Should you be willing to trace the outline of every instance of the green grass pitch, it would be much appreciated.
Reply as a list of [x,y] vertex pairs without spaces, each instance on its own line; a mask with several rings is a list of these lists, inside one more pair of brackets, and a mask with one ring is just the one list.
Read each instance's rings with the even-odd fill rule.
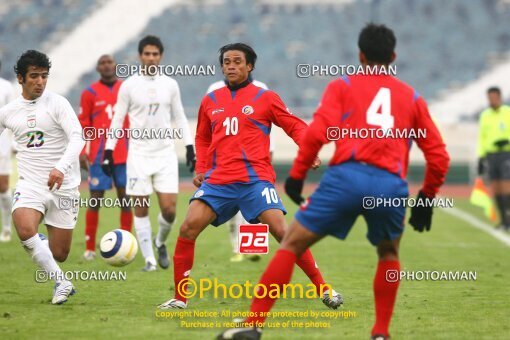
[[[400,286],[394,316],[390,330],[393,339],[502,339],[510,335],[510,249],[494,238],[441,211],[436,209],[431,233],[420,234],[406,227],[401,247],[402,270],[477,271],[477,281],[403,281]],[[35,268],[15,237],[10,244],[0,244],[0,339],[33,338],[76,339],[95,338],[134,338],[213,339],[222,329],[191,329],[181,327],[179,319],[164,319],[155,317],[156,305],[173,296],[172,269],[148,273],[139,272],[144,263],[139,252],[135,262],[121,269],[127,272],[127,281],[74,281],[77,292],[65,305],[53,307],[50,303],[53,287],[51,283],[36,283],[34,277]],[[345,302],[343,310],[356,312],[356,317],[332,320],[319,319],[330,324],[330,328],[266,328],[262,336],[266,339],[368,339],[374,315],[373,309],[372,282],[376,264],[375,252],[365,237],[366,228],[363,220],[359,218],[347,240],[341,241],[330,237],[311,248],[326,280],[344,295]],[[241,283],[249,279],[255,285],[271,257],[265,255],[260,262],[229,263],[231,252],[227,225],[217,228],[209,227],[197,241],[192,278],[217,278],[222,284]],[[99,257],[93,262],[85,262],[81,259],[84,249],[84,210],[82,210],[75,232],[70,256],[62,266],[63,270],[97,271],[118,270],[108,266]],[[189,311],[246,311],[249,305],[249,299],[214,299],[210,294],[201,299],[195,298],[189,302]],[[326,311],[326,307],[317,299],[281,299],[275,306],[275,311]],[[105,232],[118,227],[119,211],[115,209],[102,209],[97,242]],[[184,192],[179,195],[177,225],[183,220],[190,192]],[[470,207],[466,200],[457,199],[456,206],[480,216],[480,211]],[[178,230],[177,226],[171,231],[168,243],[169,253],[173,253]],[[306,277],[297,267],[292,282],[308,284]],[[288,221],[297,209],[285,196],[284,203],[289,210]],[[152,228],[156,230],[157,209],[151,208]],[[273,239],[270,244],[270,254],[274,254],[277,246]],[[219,322],[231,321],[229,317],[222,317]],[[208,319],[186,318],[192,320],[212,321]],[[47,233],[42,226],[39,231]]]

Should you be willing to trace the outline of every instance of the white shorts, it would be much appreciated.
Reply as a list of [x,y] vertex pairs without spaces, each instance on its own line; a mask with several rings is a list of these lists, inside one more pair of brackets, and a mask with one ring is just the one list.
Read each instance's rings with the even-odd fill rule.
[[4,175],[10,175],[12,172],[12,163],[10,155],[6,156],[4,156],[0,155],[0,175],[6,176]]
[[147,196],[151,194],[155,191],[161,193],[178,193],[179,180],[178,171],[178,160],[175,152],[171,152],[167,155],[158,157],[135,155],[128,153],[127,164],[126,162],[127,181],[126,194],[134,196]]
[[62,189],[52,192],[47,188],[36,186],[23,181],[19,181],[16,186],[12,199],[12,212],[18,208],[29,208],[34,209],[40,212],[44,215],[44,223],[57,228],[66,229],[74,229],[77,222],[79,208],[77,204],[80,196],[78,188],[70,189]]

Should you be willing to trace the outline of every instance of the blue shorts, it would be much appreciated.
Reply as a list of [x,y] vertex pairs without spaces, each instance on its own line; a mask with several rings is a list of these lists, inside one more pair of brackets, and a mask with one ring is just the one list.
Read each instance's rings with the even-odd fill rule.
[[108,190],[112,188],[112,178],[116,188],[126,187],[126,164],[122,164],[114,165],[112,177],[107,176],[103,171],[100,164],[93,164],[90,166],[89,185],[89,190],[94,191],[101,191]]
[[401,178],[382,169],[356,162],[348,162],[327,168],[317,189],[310,197],[307,205],[301,207],[295,216],[296,220],[312,232],[322,235],[330,234],[341,239],[345,239],[358,216],[363,215],[368,227],[367,238],[374,246],[383,240],[393,240],[401,235],[404,227],[405,209],[404,204],[396,204],[392,206],[374,206],[370,208],[373,202],[369,197],[390,199],[395,198],[400,199],[408,197],[408,189],[407,182]]
[[217,217],[212,223],[216,227],[228,221],[240,210],[245,219],[250,223],[259,223],[258,216],[263,212],[270,209],[279,209],[285,214],[287,213],[274,187],[270,182],[264,181],[258,181],[249,183],[236,183],[220,185],[203,183],[190,200],[190,202],[194,200],[200,200],[207,204],[215,213]]

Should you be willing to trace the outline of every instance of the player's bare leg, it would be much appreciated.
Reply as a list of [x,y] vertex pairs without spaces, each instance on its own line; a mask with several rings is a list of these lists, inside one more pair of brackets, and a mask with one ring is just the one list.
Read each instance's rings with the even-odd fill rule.
[[[98,227],[98,219],[100,207],[100,204],[97,204],[88,206],[86,213],[85,238],[86,242],[86,249],[83,258],[87,261],[91,261],[95,259],[96,235]],[[91,202],[100,202],[100,199],[104,197],[104,190],[91,190],[90,193]]]
[[130,205],[128,203],[129,196],[126,193],[125,187],[116,187],[117,197],[122,202],[121,206],[120,225],[121,229],[132,232],[133,216]]
[[[54,295],[52,301],[53,304],[61,304],[68,300],[66,299],[75,292],[71,282],[65,280],[63,273],[55,260],[64,261],[68,254],[70,246],[72,231],[48,227],[50,246],[45,244],[38,233],[38,226],[42,219],[43,215],[39,211],[29,208],[16,208],[12,215],[15,228],[24,248],[37,266],[46,272],[46,277],[54,280],[55,284]],[[55,249],[56,255],[49,249]],[[56,242],[62,242],[61,246]]]
[[0,242],[9,242],[11,239],[11,208],[12,198],[11,193],[9,189],[9,175],[0,175],[0,213],[2,216],[1,224],[2,222],[2,228],[0,234]]
[[145,261],[145,267],[141,270],[146,271],[154,271],[157,269],[156,262],[152,245],[152,231],[149,216],[149,206],[144,203],[148,201],[149,196],[132,196],[133,203],[135,201],[134,214],[134,224],[140,248]]
[[[325,282],[319,269],[312,255],[310,250],[306,249],[298,256],[296,263],[310,279],[312,283],[316,286],[317,292],[321,297],[324,304],[330,308],[337,309],[343,302],[342,296],[333,290],[331,292],[328,290],[324,291],[321,289],[325,286]],[[261,222],[269,225],[269,229],[271,233],[276,239],[280,243],[286,230],[286,222],[282,211],[278,209],[270,209],[263,212],[258,218]],[[298,223],[296,220],[292,223]]]
[[165,243],[175,221],[176,213],[177,194],[165,193],[161,193],[157,192],[158,200],[160,208],[160,213],[158,216],[158,221],[159,225],[158,232],[154,240],[154,244],[158,253],[158,263],[162,269],[166,269],[170,266],[169,257]]
[[[294,265],[302,255],[309,251],[308,248],[321,239],[323,236],[314,233],[305,228],[298,221],[293,220],[281,241],[280,247],[270,262],[262,276],[258,284],[268,287],[272,284],[278,284],[281,288],[285,284],[289,283],[291,279]],[[245,324],[250,325],[250,328],[235,328],[229,329],[219,335],[216,339],[235,339],[233,338],[259,339],[261,335],[261,329],[255,325],[263,325],[266,318],[260,315],[267,315],[276,301],[276,298],[270,298],[268,294],[265,298],[254,298],[251,303],[250,312],[251,315],[256,315],[256,317],[250,317],[245,320]],[[262,295],[262,292],[256,295]]]
[[379,260],[378,265],[373,284],[375,303],[376,320],[371,333],[373,339],[382,340],[389,339],[389,326],[391,319],[398,289],[399,283],[400,266],[398,254],[399,250],[400,237],[394,240],[383,240],[377,246],[377,252]]
[[181,309],[187,307],[186,284],[186,280],[189,276],[193,265],[195,241],[203,230],[216,219],[216,213],[206,204],[199,200],[193,200],[190,204],[187,214],[180,228],[173,257],[174,273],[174,288],[175,294],[174,298],[169,300],[158,306],[161,309],[171,309],[176,308]]
[[64,262],[67,258],[70,251],[72,239],[73,229],[65,229],[54,227],[55,226],[46,225],[48,231],[48,235],[49,247],[52,253],[55,260],[59,262]]

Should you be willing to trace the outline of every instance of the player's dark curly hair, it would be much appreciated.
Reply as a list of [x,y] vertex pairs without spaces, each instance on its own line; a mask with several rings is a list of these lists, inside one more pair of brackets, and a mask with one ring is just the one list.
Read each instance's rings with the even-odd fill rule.
[[496,94],[501,95],[501,89],[498,87],[495,86],[488,88],[487,92],[488,94],[491,93],[498,93]]
[[35,50],[27,50],[19,57],[14,67],[14,71],[16,75],[20,75],[24,82],[29,67],[33,66],[47,69],[49,71],[51,67],[51,62],[46,54],[40,52]]
[[145,46],[150,45],[156,46],[159,50],[160,54],[163,54],[164,50],[163,44],[162,43],[159,37],[152,35],[148,35],[141,39],[138,45],[138,51],[140,55],[141,55]]
[[369,23],[364,27],[360,33],[358,41],[358,46],[360,50],[366,57],[369,62],[383,64],[387,64],[391,63],[396,44],[396,38],[393,31],[384,25],[378,25],[373,23]]
[[221,66],[223,66],[223,57],[224,53],[230,50],[235,50],[242,51],[245,55],[246,60],[247,64],[251,64],[252,66],[252,72],[254,68],[255,70],[255,64],[257,59],[257,55],[251,46],[248,45],[243,43],[231,43],[233,44],[228,44],[224,46],[219,49],[219,61]]

